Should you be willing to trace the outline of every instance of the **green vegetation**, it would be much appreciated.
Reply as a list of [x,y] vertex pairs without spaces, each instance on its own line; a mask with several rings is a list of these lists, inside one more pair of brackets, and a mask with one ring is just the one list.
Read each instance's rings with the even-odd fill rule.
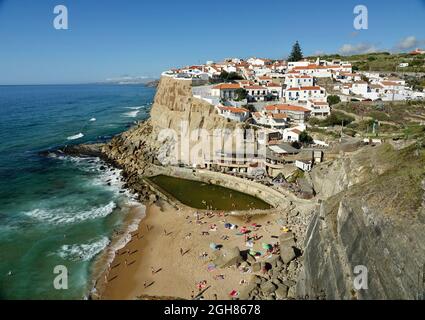
[[334,110],[339,110],[350,113],[351,113],[362,118],[369,118],[381,121],[392,123],[396,125],[405,125],[410,122],[416,123],[425,121],[425,103],[422,101],[401,101],[399,102],[355,102],[341,103],[333,107]]
[[245,89],[241,88],[240,88],[236,90],[235,93],[237,97],[237,98],[234,100],[239,101],[243,100],[247,98],[247,91]]
[[289,55],[288,60],[290,62],[294,62],[299,61],[303,59],[303,54],[300,45],[298,41],[296,41],[292,48],[291,54]]
[[237,73],[235,72],[231,72],[229,73],[225,71],[222,71],[219,77],[221,81],[227,82],[237,80],[243,80],[243,77]]
[[425,152],[422,140],[419,141],[401,150],[396,150],[389,144],[384,144],[366,155],[365,163],[374,163],[386,169],[383,174],[377,175],[373,173],[375,178],[356,186],[350,191],[349,196],[353,197],[357,195],[361,195],[361,199],[378,208],[387,214],[408,215],[416,215],[422,203],[422,197],[423,191],[421,186],[422,181],[425,177]]
[[313,118],[315,117],[311,118],[310,117],[309,124],[313,126],[326,127],[330,127],[338,125],[339,126],[343,125],[346,126],[355,120],[355,118],[338,111],[332,111],[330,116],[322,120],[323,119]]
[[290,183],[295,183],[297,180],[305,177],[305,172],[299,169],[298,169],[289,177],[288,177],[287,181]]
[[339,96],[337,95],[329,95],[327,99],[327,101],[329,104],[331,106],[335,104],[337,104],[341,102],[341,100]]
[[304,144],[312,144],[313,142],[313,138],[311,136],[310,137],[306,131],[303,131],[299,136],[299,141]]
[[[425,72],[425,56],[423,55],[413,56],[407,53],[391,54],[387,52],[379,52],[377,53],[360,54],[349,56],[342,56],[337,54],[320,56],[321,59],[332,60],[342,60],[351,62],[353,65],[353,71],[366,71],[405,72]],[[403,68],[399,68],[400,63],[408,63],[410,66]],[[314,59],[318,57],[310,57]]]

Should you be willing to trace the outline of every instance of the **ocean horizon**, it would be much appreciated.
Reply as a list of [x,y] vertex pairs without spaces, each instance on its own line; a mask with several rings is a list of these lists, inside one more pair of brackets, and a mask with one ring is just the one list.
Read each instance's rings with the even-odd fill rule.
[[[127,129],[137,121],[147,119],[156,89],[139,84],[123,84],[90,84],[12,85],[0,85],[0,299],[82,299],[87,298],[92,282],[94,260],[109,244],[113,235],[123,224],[131,205],[135,203],[135,198],[123,188],[119,170],[111,168],[97,158],[80,158],[54,155],[42,156],[40,152],[71,144],[106,141]],[[67,266],[69,274],[69,286],[67,290],[56,290],[52,284],[56,276],[53,269],[58,265]]]

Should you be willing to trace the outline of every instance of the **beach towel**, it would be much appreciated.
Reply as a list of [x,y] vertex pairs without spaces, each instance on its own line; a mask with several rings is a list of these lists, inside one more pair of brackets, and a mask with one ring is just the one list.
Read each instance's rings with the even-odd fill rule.
[[237,290],[233,290],[228,294],[232,297],[236,297],[240,294],[239,293]]
[[211,272],[215,270],[216,269],[216,265],[212,263],[210,263],[209,265],[208,263],[207,269],[210,273]]

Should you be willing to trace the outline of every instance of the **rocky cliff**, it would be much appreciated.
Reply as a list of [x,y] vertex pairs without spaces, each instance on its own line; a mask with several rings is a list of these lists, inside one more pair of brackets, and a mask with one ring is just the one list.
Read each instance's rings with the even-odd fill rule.
[[[187,80],[179,80],[168,77],[161,77],[151,111],[151,116],[149,120],[134,127],[113,139],[103,147],[102,152],[117,165],[124,168],[127,174],[136,174],[143,175],[150,167],[150,163],[165,164],[179,161],[189,163],[188,158],[180,155],[188,150],[180,152],[179,148],[183,141],[189,141],[189,151],[201,140],[201,134],[202,130],[212,136],[213,129],[235,128],[237,124],[229,121],[218,114],[213,106],[192,96],[192,82]],[[183,140],[189,136],[190,140]]]
[[[423,280],[423,268],[425,261],[425,234],[424,175],[425,155],[423,147],[419,144],[414,144],[399,151],[388,144],[377,147],[367,147],[353,154],[344,156],[330,163],[316,167],[311,174],[313,184],[318,196],[324,200],[316,211],[305,238],[304,269],[298,280],[297,293],[299,297],[335,299],[416,299],[424,293]],[[364,272],[355,271],[355,266],[365,266],[367,270],[367,289],[357,290],[354,284]]]

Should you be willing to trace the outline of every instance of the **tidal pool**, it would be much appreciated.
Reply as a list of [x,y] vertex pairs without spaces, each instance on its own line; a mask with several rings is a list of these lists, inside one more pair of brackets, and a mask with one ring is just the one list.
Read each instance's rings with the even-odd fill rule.
[[148,179],[182,203],[193,208],[200,209],[225,210],[225,211],[259,209],[270,209],[272,206],[260,199],[250,195],[220,186],[202,182],[162,175],[154,176]]

